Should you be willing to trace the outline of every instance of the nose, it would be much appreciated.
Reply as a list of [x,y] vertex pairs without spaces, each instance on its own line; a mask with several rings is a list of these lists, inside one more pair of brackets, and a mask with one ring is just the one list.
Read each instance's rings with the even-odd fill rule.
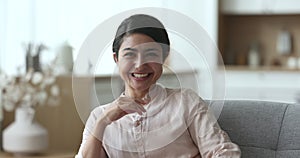
[[135,68],[137,68],[143,65],[144,63],[145,65],[145,61],[143,56],[142,55],[138,55],[138,56],[135,62]]

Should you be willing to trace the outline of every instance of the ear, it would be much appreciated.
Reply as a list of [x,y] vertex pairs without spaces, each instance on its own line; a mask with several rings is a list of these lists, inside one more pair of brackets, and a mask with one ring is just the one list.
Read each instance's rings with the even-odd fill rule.
[[114,51],[113,56],[115,63],[119,62],[118,61],[118,56],[116,52],[115,53]]

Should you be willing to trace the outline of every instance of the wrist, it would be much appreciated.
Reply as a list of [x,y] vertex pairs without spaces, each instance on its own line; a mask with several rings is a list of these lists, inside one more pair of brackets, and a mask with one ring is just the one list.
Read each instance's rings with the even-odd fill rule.
[[103,117],[101,117],[97,120],[98,124],[102,124],[106,126],[111,124],[112,122],[107,113],[103,113],[105,114],[101,116]]
[[94,136],[95,137],[99,140],[102,141],[105,130],[105,129],[108,125],[112,123],[112,121],[105,115],[102,116],[104,117],[101,117],[98,119],[97,120],[95,123],[94,129],[93,129],[92,133]]

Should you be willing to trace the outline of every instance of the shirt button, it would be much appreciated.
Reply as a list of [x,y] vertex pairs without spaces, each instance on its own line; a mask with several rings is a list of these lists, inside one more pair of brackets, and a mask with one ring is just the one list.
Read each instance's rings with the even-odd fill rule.
[[138,127],[141,123],[141,121],[138,121],[138,120],[134,122],[134,127]]

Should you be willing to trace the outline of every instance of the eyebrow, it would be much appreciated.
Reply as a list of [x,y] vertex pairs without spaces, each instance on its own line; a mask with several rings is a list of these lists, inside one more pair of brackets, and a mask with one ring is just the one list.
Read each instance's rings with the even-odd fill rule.
[[125,48],[121,51],[139,51],[137,49],[133,48]]
[[[131,48],[130,47],[122,49],[122,51],[132,51],[136,52],[139,50],[135,48]],[[149,48],[147,49],[143,52],[154,51],[159,51],[159,49],[157,48]]]
[[155,48],[149,48],[145,50],[145,52],[150,51],[159,51],[159,49]]

